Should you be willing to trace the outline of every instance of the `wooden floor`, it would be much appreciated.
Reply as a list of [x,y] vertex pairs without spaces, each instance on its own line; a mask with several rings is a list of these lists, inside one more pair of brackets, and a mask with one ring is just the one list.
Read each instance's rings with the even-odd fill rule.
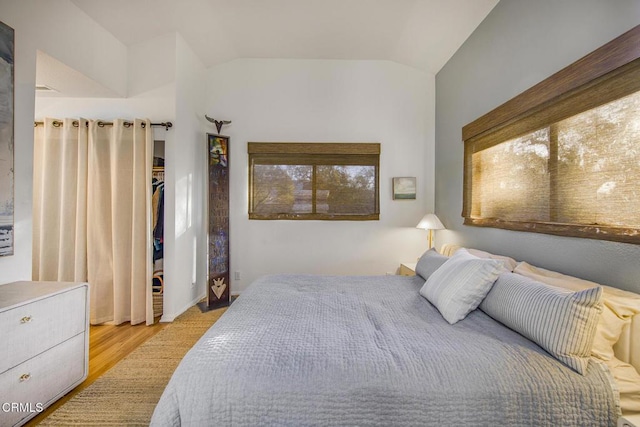
[[66,395],[53,404],[29,422],[26,426],[34,426],[45,418],[65,402],[92,383],[99,377],[143,343],[162,329],[166,324],[156,322],[153,326],[143,324],[132,326],[128,323],[116,326],[106,325],[90,326],[89,358],[89,370],[87,379]]

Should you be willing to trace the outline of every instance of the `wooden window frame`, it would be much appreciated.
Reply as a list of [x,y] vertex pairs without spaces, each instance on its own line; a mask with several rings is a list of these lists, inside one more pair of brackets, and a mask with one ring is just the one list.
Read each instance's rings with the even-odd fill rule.
[[[548,222],[526,222],[502,220],[498,218],[473,218],[472,213],[472,157],[475,153],[544,127],[549,127],[552,135],[554,124],[567,118],[623,97],[640,90],[640,24],[620,36],[462,128],[462,137],[464,144],[463,215],[465,225],[479,226],[566,236],[590,238],[640,244],[640,229],[623,227],[603,226],[595,224],[570,224],[553,222],[553,218]],[[551,204],[553,204],[555,182],[558,178],[553,172],[555,168],[551,167]],[[551,140],[550,149],[552,158],[555,146]]]
[[[258,220],[297,220],[362,221],[379,220],[379,181],[380,159],[380,143],[310,143],[248,142],[249,170],[249,219]],[[275,164],[316,165],[362,165],[375,167],[375,212],[361,215],[357,214],[300,213],[259,214],[254,212],[253,189],[253,169],[256,162],[263,164],[270,162]],[[312,182],[313,192],[313,202],[315,206],[316,183],[314,178]]]

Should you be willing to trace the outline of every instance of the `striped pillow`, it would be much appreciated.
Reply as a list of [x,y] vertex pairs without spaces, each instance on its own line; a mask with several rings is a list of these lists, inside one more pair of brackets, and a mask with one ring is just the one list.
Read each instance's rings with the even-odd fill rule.
[[427,280],[431,275],[434,272],[447,261],[449,257],[439,254],[435,249],[431,248],[422,255],[418,261],[415,270],[416,274]]
[[439,311],[445,320],[451,324],[463,319],[473,310],[475,310],[486,295],[503,268],[503,263],[497,260],[489,259],[481,259],[468,253],[466,249],[459,249],[454,255],[433,272],[420,290],[420,294],[433,304]]
[[601,304],[602,288],[596,287],[575,292],[554,288],[520,275],[512,273],[502,273],[480,306],[483,311],[496,320],[535,342],[559,360],[579,373],[585,375],[597,324],[602,308]]

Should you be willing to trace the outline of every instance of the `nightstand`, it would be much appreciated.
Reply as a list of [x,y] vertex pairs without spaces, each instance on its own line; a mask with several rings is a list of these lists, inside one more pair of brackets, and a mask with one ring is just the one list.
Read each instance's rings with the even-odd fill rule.
[[636,414],[632,415],[627,415],[622,417],[618,419],[617,426],[620,427],[640,427],[640,414]]
[[414,276],[416,275],[415,271],[416,265],[418,263],[401,263],[399,271],[399,274],[403,276]]
[[0,334],[4,344],[0,349],[0,392],[3,402],[19,402],[20,407],[14,410],[13,404],[3,403],[3,409],[0,413],[0,425],[22,425],[85,380],[88,372],[89,318],[89,285],[85,283],[57,282],[35,282],[21,281],[0,286]]

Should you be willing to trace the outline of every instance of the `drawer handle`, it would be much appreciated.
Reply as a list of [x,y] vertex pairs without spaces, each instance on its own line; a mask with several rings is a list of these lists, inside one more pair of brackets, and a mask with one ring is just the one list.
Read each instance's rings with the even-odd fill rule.
[[24,373],[26,374],[22,374],[19,379],[21,381],[19,382],[24,382],[28,381],[31,377],[31,374],[29,373]]
[[32,320],[32,316],[30,315],[28,316],[24,316],[26,317],[21,318],[20,323],[23,324],[28,323]]

